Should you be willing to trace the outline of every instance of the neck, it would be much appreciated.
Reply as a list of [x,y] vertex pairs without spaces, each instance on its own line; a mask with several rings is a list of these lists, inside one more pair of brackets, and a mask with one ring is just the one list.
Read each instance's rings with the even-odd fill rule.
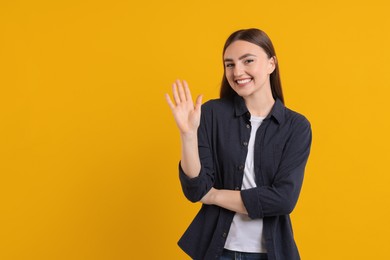
[[270,112],[275,102],[274,97],[273,99],[272,93],[271,93],[264,95],[260,95],[256,97],[252,97],[244,98],[245,100],[246,105],[251,115],[255,116],[266,117]]

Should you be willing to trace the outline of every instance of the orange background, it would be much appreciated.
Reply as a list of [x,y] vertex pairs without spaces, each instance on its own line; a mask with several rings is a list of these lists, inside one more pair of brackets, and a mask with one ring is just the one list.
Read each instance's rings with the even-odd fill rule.
[[278,55],[287,106],[307,116],[313,127],[313,143],[300,200],[292,216],[296,239],[303,259],[389,259],[390,255],[388,248],[390,228],[389,219],[389,106],[390,21],[388,1],[243,1],[69,1],[0,1],[0,259],[189,259],[175,244],[198,210],[200,204],[190,204],[182,194],[178,179],[177,164],[180,156],[178,132],[163,94],[170,91],[171,83],[177,78],[187,79],[194,93],[203,93],[206,100],[217,97],[222,74],[221,52],[225,40],[231,32],[242,28],[257,27],[266,31],[273,41]]

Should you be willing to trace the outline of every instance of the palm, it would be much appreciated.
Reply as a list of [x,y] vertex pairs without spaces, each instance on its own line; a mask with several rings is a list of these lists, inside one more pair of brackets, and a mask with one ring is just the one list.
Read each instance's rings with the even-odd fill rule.
[[195,106],[193,102],[192,96],[187,83],[183,80],[183,85],[178,79],[173,85],[173,98],[175,103],[172,102],[168,94],[166,94],[166,98],[169,105],[172,111],[174,118],[179,129],[181,133],[185,134],[190,133],[195,133],[199,127],[201,110],[200,110],[202,98],[203,97],[198,95]]

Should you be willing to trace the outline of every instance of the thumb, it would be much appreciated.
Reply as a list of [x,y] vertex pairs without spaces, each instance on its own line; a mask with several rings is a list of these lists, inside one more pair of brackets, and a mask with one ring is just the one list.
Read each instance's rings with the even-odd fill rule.
[[199,95],[196,100],[195,109],[195,110],[199,110],[202,104],[202,101],[203,95]]

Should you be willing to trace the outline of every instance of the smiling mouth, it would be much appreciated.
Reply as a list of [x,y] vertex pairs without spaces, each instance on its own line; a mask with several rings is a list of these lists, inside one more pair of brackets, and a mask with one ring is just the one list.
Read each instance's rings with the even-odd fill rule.
[[239,85],[244,85],[252,81],[252,78],[247,78],[249,79],[245,79],[235,80],[235,82]]

